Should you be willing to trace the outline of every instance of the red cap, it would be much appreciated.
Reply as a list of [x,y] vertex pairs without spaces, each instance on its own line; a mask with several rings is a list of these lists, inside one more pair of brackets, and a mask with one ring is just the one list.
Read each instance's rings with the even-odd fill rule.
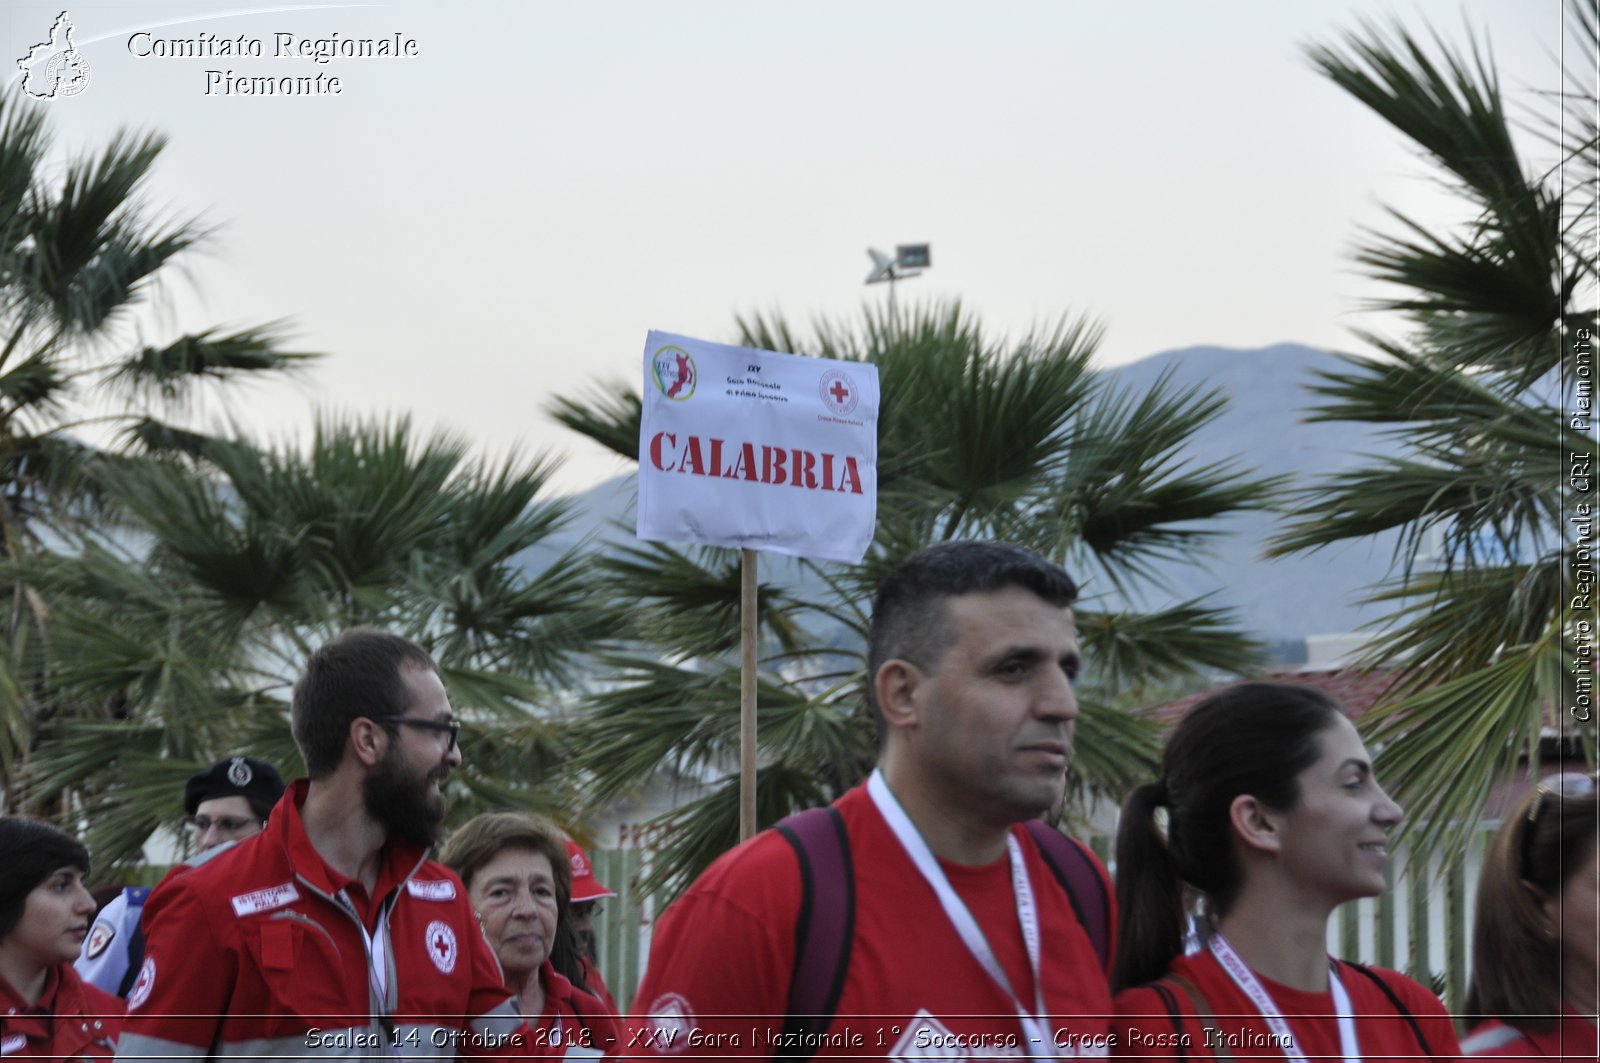
[[571,902],[578,903],[618,896],[615,892],[608,889],[595,878],[591,863],[582,848],[569,838],[566,843],[570,861],[571,875]]

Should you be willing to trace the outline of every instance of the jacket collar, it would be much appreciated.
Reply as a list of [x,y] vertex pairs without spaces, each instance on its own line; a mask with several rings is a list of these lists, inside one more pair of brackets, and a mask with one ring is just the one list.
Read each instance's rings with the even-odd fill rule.
[[55,1046],[64,1054],[71,1054],[89,1041],[112,1036],[120,1022],[122,1001],[107,994],[96,992],[94,998],[69,963],[61,963],[47,971],[45,986],[38,1003],[28,1005],[6,979],[0,978],[0,1023],[7,1037],[22,1034],[35,1039],[56,1036],[66,1039]]
[[45,983],[38,1002],[31,1004],[27,1003],[16,988],[4,977],[0,977],[0,1014],[6,1018],[8,1028],[15,1021],[25,1016],[47,1016],[54,1013],[65,980],[61,974],[61,965],[47,969]]
[[[353,881],[331,868],[312,844],[306,831],[301,812],[309,791],[309,779],[296,779],[287,789],[272,811],[266,831],[283,850],[294,873],[312,887],[330,896],[336,895]],[[380,852],[380,864],[375,897],[380,898],[401,887],[427,860],[429,849],[390,835]]]

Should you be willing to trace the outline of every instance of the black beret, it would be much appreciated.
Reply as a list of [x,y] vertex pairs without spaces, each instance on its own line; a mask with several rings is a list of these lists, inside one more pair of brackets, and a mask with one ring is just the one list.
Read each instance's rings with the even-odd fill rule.
[[184,790],[184,806],[187,814],[194,815],[200,803],[217,797],[243,796],[255,806],[270,807],[277,803],[285,788],[282,778],[272,765],[252,757],[234,756],[217,762],[209,768],[190,777]]

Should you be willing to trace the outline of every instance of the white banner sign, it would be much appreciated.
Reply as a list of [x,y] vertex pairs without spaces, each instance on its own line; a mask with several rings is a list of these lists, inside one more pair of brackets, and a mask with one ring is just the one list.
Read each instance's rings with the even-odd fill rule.
[[715,344],[651,330],[646,339],[640,445],[637,534],[641,539],[701,543],[852,562],[863,558],[874,532],[876,492],[876,432],[879,396],[877,367]]

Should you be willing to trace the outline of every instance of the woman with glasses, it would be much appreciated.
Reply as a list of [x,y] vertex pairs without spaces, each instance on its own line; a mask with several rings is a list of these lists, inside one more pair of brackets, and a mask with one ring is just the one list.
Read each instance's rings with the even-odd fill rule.
[[[1213,693],[1188,712],[1167,741],[1160,780],[1135,788],[1124,806],[1118,834],[1116,886],[1121,919],[1113,972],[1119,1055],[1162,1059],[1292,1059],[1454,1058],[1460,1049],[1444,1005],[1426,989],[1398,973],[1335,960],[1325,950],[1329,919],[1337,906],[1384,891],[1388,835],[1403,814],[1373,776],[1370,758],[1355,728],[1331,700],[1311,687],[1248,682]],[[1199,951],[1183,954],[1192,898],[1201,900]]]
[[1474,928],[1472,976],[1465,1006],[1469,1034],[1462,1045],[1471,1055],[1597,1059],[1600,1054],[1596,1030],[1600,893],[1600,850],[1597,844],[1597,789],[1594,775],[1562,774],[1545,779],[1510,811],[1490,846],[1481,871]]
[[547,820],[526,813],[498,812],[475,816],[452,835],[439,858],[462,878],[475,911],[537,1043],[531,1049],[536,1053],[546,1050],[569,1057],[599,1054],[616,1042],[619,1030],[616,1015],[584,986],[570,910],[571,874],[565,836]]
[[81,980],[71,965],[88,930],[96,905],[83,883],[90,867],[86,850],[76,839],[43,823],[15,817],[0,817],[0,1054],[6,1058],[111,1059],[124,1008],[123,1001]]

